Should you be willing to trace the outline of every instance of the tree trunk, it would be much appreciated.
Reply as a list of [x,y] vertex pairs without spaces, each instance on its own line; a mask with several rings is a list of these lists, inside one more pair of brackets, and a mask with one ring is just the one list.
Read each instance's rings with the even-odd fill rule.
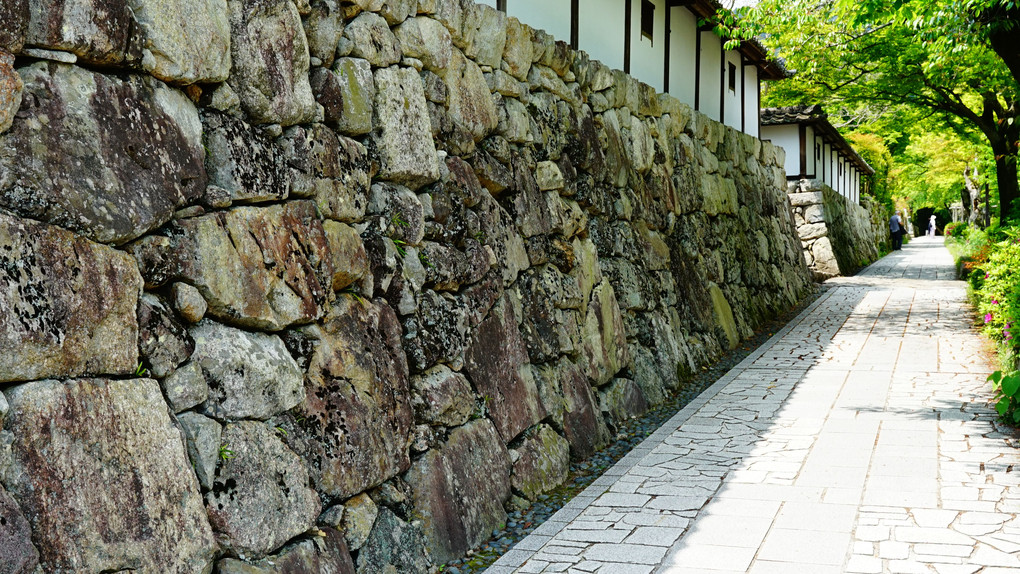
[[979,174],[977,166],[972,166],[968,164],[964,170],[964,189],[961,193],[961,200],[963,204],[964,214],[964,219],[970,226],[979,226],[980,214],[980,187],[978,181]]
[[993,145],[993,152],[995,156],[996,171],[998,187],[1000,208],[1000,223],[1003,223],[1012,217],[1019,215],[1015,210],[1019,205],[1013,205],[1020,196],[1020,185],[1018,185],[1017,158],[1017,149],[995,149],[999,146]]

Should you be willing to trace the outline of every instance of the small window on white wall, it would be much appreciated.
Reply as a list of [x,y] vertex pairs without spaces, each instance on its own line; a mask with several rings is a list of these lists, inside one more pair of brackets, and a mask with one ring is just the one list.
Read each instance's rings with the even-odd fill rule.
[[651,42],[653,41],[654,19],[654,13],[655,5],[649,0],[642,0],[641,7],[641,33],[642,37],[647,38]]
[[737,68],[735,64],[729,61],[728,66],[728,87],[730,91],[735,92],[736,88]]

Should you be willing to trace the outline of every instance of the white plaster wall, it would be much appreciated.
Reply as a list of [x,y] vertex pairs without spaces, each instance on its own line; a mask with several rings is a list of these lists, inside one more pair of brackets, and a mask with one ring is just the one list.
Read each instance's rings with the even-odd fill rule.
[[800,171],[799,160],[800,155],[799,152],[799,130],[797,125],[781,125],[777,126],[762,126],[761,131],[761,135],[762,139],[768,139],[778,146],[784,148],[786,155],[785,163],[784,167],[788,178],[793,177],[799,178]]
[[815,138],[815,131],[813,126],[806,126],[805,143],[806,143],[805,154],[806,166],[805,168],[808,179],[817,179],[819,176],[817,172],[818,164],[816,160],[816,154],[814,146]]
[[720,91],[722,79],[722,40],[711,31],[701,31],[701,67],[700,71],[701,79],[699,105],[700,111],[705,114],[713,120],[720,121],[721,102]]
[[482,4],[490,6],[494,8],[497,8],[497,4],[496,0],[475,0],[477,4]]
[[825,181],[827,185],[835,190],[835,172],[834,153],[830,144],[826,143],[824,146],[823,158],[826,163],[826,174]]
[[641,35],[641,0],[634,0],[632,4],[632,16],[630,74],[636,78],[650,85],[660,92],[664,90],[663,76],[665,63],[666,15],[666,0],[651,0],[655,7],[654,14],[653,39],[649,40]]
[[824,180],[827,174],[826,167],[824,160],[824,139],[816,133],[812,145],[812,154],[815,158],[816,173],[815,178],[820,180]]
[[[624,15],[625,5],[624,0],[583,0],[579,4],[578,27],[578,47],[595,59],[615,69],[623,70],[624,32]],[[569,10],[567,17],[569,23]]]
[[758,67],[751,65],[743,66],[745,77],[743,104],[746,121],[744,128],[745,133],[755,137],[759,136],[759,96]]
[[[743,110],[742,95],[742,66],[740,52],[729,50],[725,52],[726,65],[724,67],[723,80],[725,87],[723,94],[725,101],[724,111],[725,117],[723,123],[737,130],[742,130],[742,114]],[[734,65],[736,75],[734,89],[729,89],[729,65]]]
[[[507,14],[534,28],[541,29],[552,35],[557,39],[569,43],[570,39],[570,24],[571,20],[570,7],[570,0],[507,0]],[[622,50],[622,41],[618,49]]]
[[[695,97],[695,80],[697,19],[688,9],[681,7],[670,8],[671,20],[669,94],[693,108]],[[752,68],[756,74],[758,68]]]

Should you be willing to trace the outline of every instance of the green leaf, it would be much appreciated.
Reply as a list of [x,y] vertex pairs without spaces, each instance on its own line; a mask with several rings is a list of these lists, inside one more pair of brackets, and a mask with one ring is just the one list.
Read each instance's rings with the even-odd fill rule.
[[1016,409],[1018,410],[1014,410],[1012,414],[1012,418],[1014,423],[1020,423],[1020,409]]
[[1009,407],[1010,399],[1009,397],[1002,397],[995,406],[996,410],[1000,416],[1005,416],[1006,413]]
[[1020,372],[1016,372],[1008,376],[1002,377],[1001,386],[1003,394],[1009,397],[1014,397],[1020,388]]

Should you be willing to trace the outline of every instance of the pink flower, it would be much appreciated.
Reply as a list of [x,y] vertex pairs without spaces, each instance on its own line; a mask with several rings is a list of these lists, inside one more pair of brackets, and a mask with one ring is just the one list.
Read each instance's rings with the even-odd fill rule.
[[984,318],[984,319],[986,323],[990,323],[991,322],[993,318],[992,314],[988,313],[987,313]]
[[998,300],[994,299],[993,298],[992,303],[993,305],[997,305],[999,304]]

